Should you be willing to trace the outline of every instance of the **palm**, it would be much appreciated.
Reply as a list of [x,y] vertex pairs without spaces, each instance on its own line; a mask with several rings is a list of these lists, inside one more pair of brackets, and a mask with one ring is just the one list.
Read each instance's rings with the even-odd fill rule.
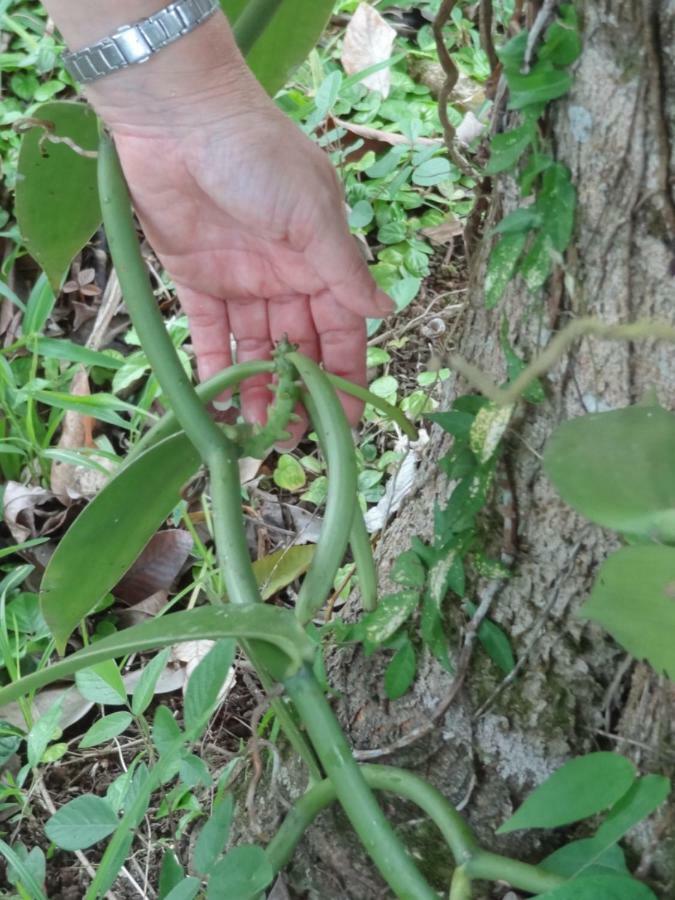
[[[136,206],[150,242],[176,284],[181,302],[188,316],[201,378],[208,378],[231,363],[230,335],[235,336],[238,361],[269,357],[274,343],[285,335],[307,355],[324,362],[327,369],[362,384],[365,377],[365,316],[382,316],[388,300],[376,288],[346,227],[340,190],[328,161],[292,124],[274,112],[271,116],[207,127],[201,135],[182,139],[116,135],[116,141]],[[253,420],[263,421],[270,394],[265,379],[252,379],[243,388],[244,413]],[[360,414],[359,404],[343,401],[352,420]]]

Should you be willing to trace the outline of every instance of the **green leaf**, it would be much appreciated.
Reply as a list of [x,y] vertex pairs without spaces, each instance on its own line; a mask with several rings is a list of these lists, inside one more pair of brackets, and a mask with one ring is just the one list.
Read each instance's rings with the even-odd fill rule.
[[671,680],[675,680],[675,582],[675,548],[652,545],[626,547],[609,557],[601,566],[590,597],[579,612],[581,616],[600,623],[622,646],[638,659],[646,659],[658,673],[666,673]]
[[39,355],[43,357],[81,363],[87,366],[115,370],[120,368],[125,363],[122,359],[105,352],[95,351],[63,338],[47,338],[40,335],[35,342],[35,346]]
[[135,717],[143,714],[150,704],[154,696],[157,683],[160,676],[167,664],[170,653],[170,648],[166,648],[149,663],[144,668],[140,678],[133,692],[132,703],[132,711]]
[[501,134],[496,135],[492,140],[490,147],[490,158],[485,168],[485,174],[491,175],[513,168],[523,153],[531,143],[535,134],[534,123],[529,120],[522,125]]
[[46,276],[42,274],[37,280],[31,292],[22,321],[22,331],[25,336],[35,335],[42,331],[55,304],[56,296],[53,289]]
[[127,700],[126,690],[117,666],[113,660],[107,660],[94,666],[82,670],[76,673],[75,680],[79,693],[86,699],[92,702],[107,705],[117,706],[126,704]]
[[167,706],[162,705],[156,709],[153,721],[152,734],[152,740],[159,754],[163,755],[176,747],[182,734],[181,730]]
[[427,416],[431,421],[436,423],[446,432],[461,440],[468,440],[475,417],[472,413],[456,410],[434,413]]
[[350,227],[355,229],[366,228],[372,221],[374,217],[374,211],[370,202],[366,200],[359,200],[352,208],[349,214],[349,223]]
[[529,290],[534,293],[540,290],[546,282],[551,272],[552,266],[552,261],[550,249],[551,241],[547,234],[543,232],[537,235],[518,266],[518,271],[522,276]]
[[279,6],[262,37],[257,41],[247,56],[247,62],[265,89],[273,95],[287,82],[293,70],[303,62],[317,42],[333,10],[334,0],[285,0]]
[[399,648],[387,667],[384,680],[385,690],[389,699],[398,699],[406,693],[414,681],[416,670],[416,656],[414,648],[410,640],[406,639],[405,643]]
[[576,206],[576,188],[572,182],[569,169],[564,165],[557,163],[546,168],[543,173],[541,187],[537,196],[536,209],[541,215],[543,232],[549,237],[554,248],[561,253],[565,251],[570,242],[574,225],[574,218]]
[[415,588],[420,589],[424,587],[427,579],[426,570],[418,555],[412,550],[408,550],[398,556],[392,567],[390,574],[390,579],[395,583],[408,588]]
[[566,94],[572,85],[572,77],[568,72],[554,68],[549,62],[538,62],[527,75],[512,70],[507,76],[510,93],[508,108],[514,110],[523,109],[534,104],[547,103]]
[[623,850],[616,844],[611,845],[604,850],[598,852],[598,844],[594,838],[574,841],[564,846],[547,857],[540,865],[548,871],[570,879],[584,869],[587,875],[606,874],[610,871],[628,873]]
[[106,743],[126,731],[132,720],[132,715],[124,711],[119,711],[103,717],[94,723],[88,730],[80,741],[78,746],[82,749],[90,748],[102,744]]
[[408,590],[392,595],[388,595],[381,599],[376,610],[364,616],[362,623],[364,634],[367,640],[372,644],[378,645],[389,639],[407,620],[416,608],[419,602],[419,592]]
[[186,731],[191,732],[203,726],[217,704],[218,696],[232,666],[236,647],[232,640],[222,640],[215,644],[193,671],[187,685],[184,702],[184,720]]
[[199,457],[187,438],[181,434],[167,438],[140,455],[130,464],[121,470],[80,514],[61,541],[49,562],[43,578],[41,592],[41,609],[61,653],[73,629],[112,589],[140,554],[147,543],[178,503],[181,488],[199,467]]
[[262,848],[252,845],[241,845],[233,849],[213,868],[207,891],[207,900],[221,900],[226,897],[238,900],[254,900],[273,880],[274,872],[265,852]]
[[[16,199],[16,212],[20,230],[29,251],[45,271],[54,290],[58,290],[62,279],[71,261],[100,225],[101,215],[98,197],[96,161],[80,155],[67,146],[46,141],[41,145],[44,129],[35,127],[24,134],[18,160]],[[52,123],[54,135],[69,138],[85,150],[95,150],[99,144],[97,117],[90,107],[81,103],[54,101],[38,106],[31,111],[32,117]]]
[[452,166],[447,158],[443,157],[435,157],[425,161],[415,168],[412,174],[412,180],[413,184],[424,187],[429,187],[434,186],[445,181],[455,180],[457,176],[457,169]]
[[541,224],[541,215],[533,205],[529,207],[520,207],[514,210],[503,218],[494,229],[494,233],[507,234],[511,234],[529,231],[537,227]]
[[189,875],[179,882],[166,896],[166,900],[193,900],[197,895],[201,888],[201,881],[197,878]]
[[196,842],[192,862],[196,871],[205,874],[209,873],[219,856],[223,851],[228,840],[234,812],[234,803],[231,795],[227,795],[213,810],[208,820],[202,828]]
[[608,808],[627,792],[635,778],[635,771],[631,762],[626,758],[610,752],[596,752],[572,759],[560,768],[530,794],[516,812],[498,829],[497,834],[505,834],[519,829],[559,827],[591,816]]
[[130,428],[129,422],[125,421],[118,412],[127,412],[133,415],[140,414],[147,415],[144,411],[108,393],[101,392],[87,396],[77,396],[61,392],[45,390],[36,390],[31,392],[33,399],[40,403],[64,410],[77,412],[117,426],[125,430]]
[[191,640],[217,640],[225,638],[240,640],[254,639],[269,644],[281,651],[285,659],[277,668],[274,677],[281,679],[291,675],[306,662],[311,662],[314,657],[314,647],[292,613],[279,607],[257,604],[251,607],[206,607],[164,615],[100,639],[66,658],[28,675],[0,689],[0,707],[32,691],[105,660]]
[[586,415],[570,420],[559,427],[547,445],[544,456],[545,471],[566,503],[595,523],[624,533],[664,542],[675,541],[675,455],[670,450],[675,444],[675,415],[658,407],[635,406],[620,410]]
[[193,900],[197,895],[202,887],[200,879],[193,876],[185,876],[165,895],[159,895],[166,900]]
[[[27,757],[29,765],[34,769],[40,763],[49,744],[54,738],[60,736],[59,722],[61,717],[64,698],[63,693],[58,699],[33,725],[27,737]],[[1,707],[6,705],[0,702]]]
[[252,566],[261,595],[263,601],[269,599],[298,578],[307,571],[315,552],[315,545],[297,545],[274,552],[255,561]]
[[159,900],[165,900],[168,895],[185,877],[184,870],[175,854],[170,850],[166,850],[163,856],[159,874],[158,893]]
[[613,874],[584,876],[573,880],[553,890],[540,895],[538,900],[656,900],[655,894],[646,886],[629,877]]
[[485,303],[487,310],[495,307],[501,298],[508,284],[515,272],[518,261],[524,248],[527,237],[527,233],[514,233],[502,237],[493,248],[488,261],[485,282]]
[[547,61],[558,67],[565,67],[571,65],[579,57],[582,47],[581,41],[576,20],[576,12],[570,3],[566,8],[572,11],[571,15],[567,12],[564,17],[568,21],[557,21],[551,24],[545,34],[545,39],[537,54],[538,60]]
[[306,482],[306,475],[300,463],[292,456],[288,454],[284,454],[279,457],[278,462],[273,474],[273,478],[276,485],[282,489],[293,492],[301,490],[304,486]]
[[[515,667],[516,663],[508,636],[499,625],[486,618],[481,624],[478,631],[478,638],[486,653],[504,674],[509,674]],[[473,617],[477,609],[476,605],[466,600],[466,605]]]
[[[500,342],[506,361],[508,377],[509,382],[513,382],[521,373],[526,367],[526,363],[518,356],[510,343],[508,336],[508,320],[504,316],[500,332]],[[536,379],[523,393],[523,398],[532,403],[543,403],[546,397],[540,380]]]
[[30,900],[48,900],[43,889],[43,885],[38,882],[34,875],[32,868],[27,864],[27,860],[22,859],[13,848],[8,845],[5,841],[0,840],[0,854],[5,857],[8,864],[14,871],[21,881],[24,888],[30,892]]
[[83,794],[63,806],[45,823],[45,834],[54,844],[63,849],[72,851],[86,849],[107,837],[116,829],[119,823],[117,815],[107,801],[92,794]]

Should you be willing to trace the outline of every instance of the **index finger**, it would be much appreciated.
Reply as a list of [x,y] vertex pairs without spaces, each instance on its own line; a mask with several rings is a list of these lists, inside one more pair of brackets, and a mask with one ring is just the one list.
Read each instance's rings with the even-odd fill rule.
[[[327,371],[366,387],[366,324],[364,318],[339,304],[330,290],[323,290],[310,298],[310,307],[319,341],[321,358]],[[339,391],[340,399],[350,424],[355,425],[363,412],[363,402]]]

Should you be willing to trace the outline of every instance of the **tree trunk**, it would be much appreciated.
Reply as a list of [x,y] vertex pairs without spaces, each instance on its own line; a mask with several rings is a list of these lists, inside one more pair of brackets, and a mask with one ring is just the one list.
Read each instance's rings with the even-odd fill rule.
[[[500,690],[500,674],[479,650],[474,654],[463,688],[431,734],[381,761],[409,767],[431,780],[453,802],[461,805],[483,844],[534,862],[569,837],[587,834],[582,827],[566,834],[524,833],[495,839],[494,832],[527,792],[570,756],[606,748],[631,756],[644,772],[673,770],[674,686],[630,658],[598,627],[578,619],[577,610],[589,592],[598,566],[617,545],[616,537],[582,520],[562,504],[541,469],[541,454],[551,432],[561,421],[585,412],[629,405],[655,386],[662,405],[671,406],[675,381],[671,346],[647,341],[637,345],[583,340],[547,374],[547,403],[523,407],[511,428],[504,457],[517,509],[517,554],[514,577],[503,584],[492,606],[492,617],[508,632],[522,668],[517,679]],[[497,310],[486,312],[481,294],[489,237],[476,255],[468,313],[458,351],[500,382],[506,377],[498,330],[506,316],[512,345],[527,360],[537,355],[553,334],[574,316],[593,315],[607,322],[626,322],[647,315],[672,320],[675,207],[672,200],[670,135],[675,135],[675,5],[671,0],[609,0],[582,4],[584,52],[575,67],[573,88],[567,97],[551,106],[550,131],[555,156],[570,168],[579,196],[574,246],[538,301],[516,281]],[[384,653],[365,660],[358,651],[345,650],[332,657],[329,675],[340,696],[338,709],[356,749],[385,748],[427,721],[449,690],[452,680],[433,660],[425,659],[412,692],[397,702],[386,702],[383,686]],[[291,872],[292,881],[312,898],[370,898],[390,896],[364,860],[339,813],[330,813],[308,833]],[[415,534],[429,538],[434,500],[445,501],[450,489],[434,465],[447,442],[435,433],[415,493],[386,533],[380,560],[385,590],[388,567]],[[632,836],[633,862],[661,896],[674,897],[672,806]],[[427,873],[439,887],[447,885],[453,863],[434,830],[412,807],[385,801]],[[514,204],[515,187],[509,181],[496,186],[484,233]],[[468,390],[457,380],[447,398]],[[503,890],[485,888],[484,897],[503,897]],[[477,603],[486,585],[473,585],[473,598]]]

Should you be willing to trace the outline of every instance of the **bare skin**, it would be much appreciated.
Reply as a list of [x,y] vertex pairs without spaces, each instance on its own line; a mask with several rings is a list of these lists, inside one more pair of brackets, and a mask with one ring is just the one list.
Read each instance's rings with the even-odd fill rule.
[[[365,381],[365,317],[384,317],[394,305],[375,285],[347,227],[341,189],[329,160],[275,105],[260,88],[238,53],[226,18],[218,14],[145,64],[106,77],[88,88],[87,97],[111,129],[141,222],[155,252],[173,279],[188,319],[201,379],[208,378],[232,362],[231,335],[235,338],[238,361],[268,358],[275,341],[285,335],[305,353],[335,373],[364,385]],[[84,0],[46,0],[45,4],[74,50],[163,7],[162,0],[86,0],[87,16],[82,15]],[[244,416],[252,421],[263,421],[270,396],[265,376],[245,383],[242,398]],[[359,419],[361,403],[345,396],[342,401],[351,423]]]

